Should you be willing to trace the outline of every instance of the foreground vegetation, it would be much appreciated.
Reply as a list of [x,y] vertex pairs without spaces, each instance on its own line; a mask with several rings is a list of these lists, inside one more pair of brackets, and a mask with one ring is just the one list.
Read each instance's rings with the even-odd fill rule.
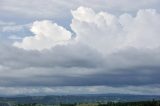
[[160,101],[156,101],[154,100],[152,101],[148,101],[134,102],[120,102],[114,103],[116,102],[101,103],[81,103],[69,104],[65,104],[51,105],[44,105],[35,103],[29,104],[17,104],[13,106],[160,106]]

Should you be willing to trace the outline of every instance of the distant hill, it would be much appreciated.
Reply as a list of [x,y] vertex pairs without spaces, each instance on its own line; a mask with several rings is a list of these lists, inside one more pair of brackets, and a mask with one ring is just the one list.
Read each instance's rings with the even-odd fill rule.
[[4,102],[8,102],[8,101],[16,103],[25,103],[23,104],[32,103],[49,104],[53,104],[66,103],[90,103],[99,102],[103,103],[110,102],[125,102],[140,101],[155,100],[160,100],[160,96],[150,95],[135,95],[119,94],[90,94],[88,95],[67,95],[55,96],[57,95],[49,96],[27,96],[15,97],[17,96],[13,97],[0,97],[0,101]]

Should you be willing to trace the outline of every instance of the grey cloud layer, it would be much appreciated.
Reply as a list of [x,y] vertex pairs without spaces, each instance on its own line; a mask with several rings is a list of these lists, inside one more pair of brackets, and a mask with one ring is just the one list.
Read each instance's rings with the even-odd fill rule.
[[[118,93],[120,92],[126,94],[136,94],[141,95],[139,94],[146,95],[144,94],[151,95],[159,95],[159,90],[160,90],[159,86],[142,86],[138,87],[134,86],[120,87],[101,86],[67,86],[63,87],[19,87],[0,87],[0,95],[8,96],[13,95],[19,95],[23,94],[34,95],[44,95],[61,94],[65,94],[69,95],[74,94],[93,94],[97,93],[101,94],[110,93]],[[10,92],[11,91],[13,92]]]
[[[127,11],[136,11],[140,9],[150,8],[154,8],[158,10],[159,10],[159,0],[133,0],[135,1],[129,0],[118,0],[120,1],[114,0],[105,0],[101,1],[97,0],[86,0],[88,1],[82,0],[68,0],[70,1],[62,0],[59,1],[55,0],[45,0],[45,2],[42,0],[25,0],[21,1],[13,0],[12,1],[8,0],[1,0],[0,6],[0,10],[4,15],[13,14],[13,15],[15,14],[20,16],[23,17],[42,18],[51,18],[56,17],[60,18],[64,17],[66,18],[71,13],[69,12],[71,9],[75,9],[80,6],[86,6],[92,8],[93,8],[96,10],[102,10],[106,11],[107,10],[117,12],[117,11],[122,12]],[[46,6],[47,4],[47,8]]]
[[51,50],[47,51],[47,50],[42,52],[36,51],[26,51],[12,47],[5,46],[1,46],[0,52],[1,56],[0,61],[1,66],[0,67],[1,74],[0,77],[1,81],[0,85],[3,86],[74,86],[99,85],[120,86],[124,86],[133,85],[137,86],[146,85],[150,85],[154,84],[156,85],[160,84],[159,76],[160,72],[159,73],[160,66],[159,68],[160,58],[159,53],[160,53],[159,49],[155,51],[151,50],[147,50],[147,53],[145,50],[129,49],[116,53],[110,55],[104,56],[96,51],[86,47],[78,45],[73,45],[67,46],[56,47]]

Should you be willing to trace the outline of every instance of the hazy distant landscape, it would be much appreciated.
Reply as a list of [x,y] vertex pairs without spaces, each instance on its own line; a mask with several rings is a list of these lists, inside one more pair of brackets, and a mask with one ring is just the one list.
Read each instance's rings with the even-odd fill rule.
[[116,103],[114,102],[100,103],[99,102],[95,103],[74,103],[62,104],[64,103],[56,104],[43,104],[35,103],[21,104],[14,103],[4,102],[0,103],[0,106],[160,106],[160,101],[156,101],[152,100],[154,101],[146,101],[132,102],[116,102]]
[[0,106],[4,106],[2,104],[8,104],[12,106],[58,106],[56,105],[65,106],[159,106],[160,104],[160,96],[148,95],[136,95],[112,94],[105,95],[105,94],[92,94],[88,95],[76,95],[52,96],[29,96],[5,97],[1,97],[0,99],[1,103]]

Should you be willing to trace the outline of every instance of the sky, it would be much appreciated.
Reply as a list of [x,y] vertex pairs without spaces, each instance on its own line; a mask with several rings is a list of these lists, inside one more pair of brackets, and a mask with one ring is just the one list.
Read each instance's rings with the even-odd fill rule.
[[27,95],[51,95],[86,94],[103,94],[112,93],[150,95],[160,95],[160,34],[160,0],[86,0],[17,0],[0,0],[0,96]]

